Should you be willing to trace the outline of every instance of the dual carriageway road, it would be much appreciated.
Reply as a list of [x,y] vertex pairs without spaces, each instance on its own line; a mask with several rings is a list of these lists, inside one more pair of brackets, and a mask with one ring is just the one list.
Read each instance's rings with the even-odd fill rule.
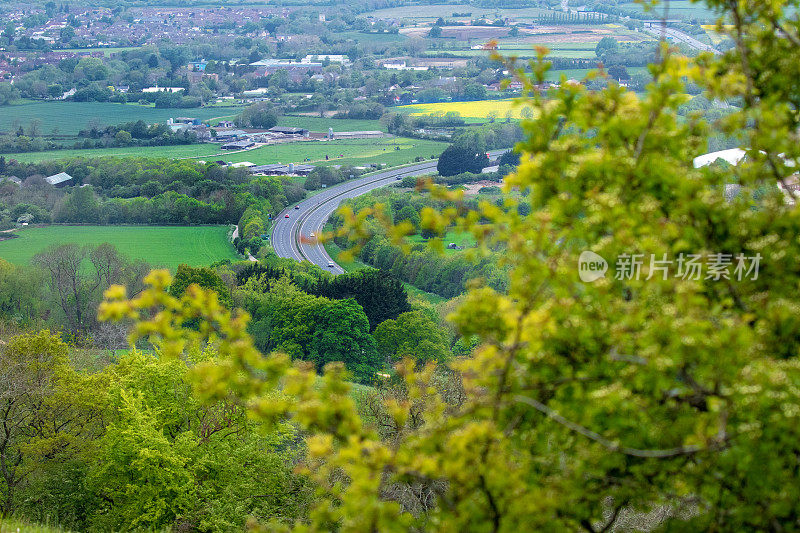
[[[407,176],[417,176],[435,173],[438,160],[431,160],[399,168],[386,170],[329,187],[315,195],[279,213],[273,225],[271,240],[272,246],[279,257],[290,258],[300,261],[307,260],[336,275],[345,272],[327,253],[324,247],[310,238],[311,234],[319,235],[326,222],[343,201],[359,196],[378,188],[388,186]],[[490,159],[495,159],[506,150],[489,151]]]

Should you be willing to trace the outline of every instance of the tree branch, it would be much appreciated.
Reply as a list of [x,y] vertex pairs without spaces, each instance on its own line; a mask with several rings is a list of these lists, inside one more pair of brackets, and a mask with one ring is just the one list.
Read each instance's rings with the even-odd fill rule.
[[522,396],[515,396],[516,401],[530,405],[556,422],[600,444],[611,451],[642,458],[665,458],[690,455],[710,449],[705,447],[695,446],[683,446],[665,449],[642,449],[627,447],[614,442],[589,429],[567,419],[537,400]]

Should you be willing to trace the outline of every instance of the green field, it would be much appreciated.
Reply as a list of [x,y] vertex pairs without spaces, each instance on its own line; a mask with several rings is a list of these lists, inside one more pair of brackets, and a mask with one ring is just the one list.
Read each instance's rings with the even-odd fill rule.
[[446,147],[447,143],[404,138],[379,138],[375,139],[352,139],[328,141],[308,141],[264,146],[253,150],[233,153],[221,151],[218,145],[209,143],[160,147],[144,147],[110,148],[5,154],[6,159],[16,159],[22,162],[30,162],[79,157],[124,156],[148,157],[191,158],[199,160],[222,160],[233,163],[248,162],[259,164],[302,162],[308,159],[310,163],[329,165],[339,164],[366,165],[373,163],[379,163],[393,166],[412,162],[418,155],[428,158],[432,155],[438,156]]
[[[715,21],[719,16],[714,11],[709,9],[701,3],[696,3],[689,0],[671,0],[668,2],[662,1],[651,10],[646,12],[654,19],[659,19],[664,16],[666,7],[668,6],[667,16],[671,19],[680,19],[689,20],[694,19],[710,21]],[[643,4],[630,1],[631,2],[619,5],[620,8],[632,11],[645,12],[645,8]]]
[[21,162],[34,162],[81,157],[101,157],[105,156],[126,157],[166,157],[179,159],[184,158],[209,157],[220,151],[217,145],[207,144],[194,144],[192,145],[179,145],[159,147],[131,147],[84,149],[72,149],[37,152],[33,152],[10,154],[3,154],[8,159],[16,159]]
[[306,128],[311,131],[322,132],[327,132],[329,128],[333,128],[334,132],[339,131],[386,131],[385,127],[379,120],[357,119],[338,119],[301,115],[287,115],[281,115],[277,124],[281,126]]
[[[449,145],[445,143],[423,140],[393,137],[389,138],[336,140],[320,142],[309,141],[265,146],[257,149],[233,154],[227,154],[222,158],[226,161],[235,162],[246,161],[259,164],[301,162],[308,158],[311,164],[336,165],[344,164],[360,166],[376,163],[394,166],[412,162],[418,156],[429,158],[432,154],[437,156]],[[330,158],[325,160],[326,155]]]
[[104,125],[111,125],[140,120],[150,123],[163,122],[170,118],[182,116],[196,117],[205,120],[216,117],[234,115],[240,111],[242,107],[207,107],[187,109],[163,109],[135,104],[126,104],[91,102],[26,102],[20,104],[4,107],[0,113],[0,132],[7,132],[20,126],[27,127],[33,119],[39,119],[41,132],[46,135],[51,134],[55,130],[61,135],[76,135],[80,130],[84,129],[92,122]]
[[185,263],[194,266],[207,265],[216,261],[227,259],[235,260],[239,257],[227,239],[228,226],[205,226],[191,227],[169,226],[48,226],[22,229],[15,233],[20,237],[0,242],[0,258],[19,265],[28,265],[34,255],[52,245],[71,243],[83,245],[95,245],[107,242],[113,244],[125,256],[146,261],[154,267],[163,267],[175,270],[179,264]]
[[[475,247],[476,242],[472,234],[468,232],[457,232],[450,229],[441,240],[445,247],[450,243],[454,243],[463,248]],[[408,237],[409,242],[413,244],[424,244],[429,242],[428,238],[424,240],[420,234],[416,234]],[[451,254],[458,251],[445,248],[444,253],[447,254]]]

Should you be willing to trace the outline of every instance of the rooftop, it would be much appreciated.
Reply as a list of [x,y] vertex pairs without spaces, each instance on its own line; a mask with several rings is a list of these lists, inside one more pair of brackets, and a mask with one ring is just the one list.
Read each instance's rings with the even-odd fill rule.
[[63,172],[57,174],[46,177],[45,181],[52,185],[56,185],[68,181],[73,180],[73,177],[68,174]]

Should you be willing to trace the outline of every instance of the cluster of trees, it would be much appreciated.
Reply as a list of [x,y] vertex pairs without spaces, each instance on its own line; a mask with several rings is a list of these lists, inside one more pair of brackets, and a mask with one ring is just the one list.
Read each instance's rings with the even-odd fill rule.
[[18,89],[10,83],[0,82],[0,106],[6,105],[10,104],[19,99],[20,94]]
[[437,170],[441,176],[447,177],[465,173],[480,174],[482,169],[490,165],[487,153],[483,151],[478,152],[474,145],[464,144],[454,144],[447,147],[438,159]]
[[238,222],[238,234],[234,239],[233,243],[241,255],[247,255],[248,250],[252,255],[257,256],[259,251],[263,245],[264,237],[271,223],[272,217],[271,213],[265,213],[253,206],[249,206],[244,212]]
[[252,281],[236,292],[237,302],[252,315],[251,329],[256,345],[262,352],[267,353],[278,350],[296,359],[312,362],[319,373],[325,365],[334,361],[342,362],[358,381],[371,384],[376,378],[376,372],[384,368],[369,330],[369,323],[362,307],[353,299],[334,300],[305,293],[286,278],[265,283]]
[[386,112],[386,107],[377,102],[372,102],[370,103],[363,103],[351,104],[345,109],[336,113],[333,118],[346,119],[380,119]]
[[275,108],[268,102],[260,102],[255,104],[251,105],[246,108],[236,117],[235,121],[236,125],[240,127],[264,129],[268,129],[277,125],[279,116]]
[[[480,279],[500,291],[508,282],[504,269],[498,266],[497,256],[486,257],[476,262],[469,259],[467,250],[454,251],[443,257],[432,250],[425,243],[412,245],[408,252],[391,242],[386,233],[376,222],[370,222],[367,228],[372,237],[360,247],[358,255],[360,260],[397,278],[426,291],[451,299],[463,293],[469,280]],[[444,237],[444,232],[438,232],[425,227],[422,223],[422,214],[426,209],[436,212],[444,210],[448,204],[421,194],[402,193],[389,190],[379,190],[348,201],[346,205],[356,211],[379,204],[384,205],[391,220],[397,223],[408,221],[413,227],[412,235],[417,234],[424,240],[436,237]],[[334,228],[340,228],[344,222],[340,216],[335,215],[330,219]],[[477,207],[480,200],[473,198],[465,202],[465,206]],[[346,247],[348,240],[338,236],[335,240],[339,246]],[[501,207],[502,203],[495,200],[491,204]]]
[[507,285],[506,275],[498,265],[496,257],[486,258],[476,263],[463,251],[457,251],[444,257],[429,249],[423,244],[413,246],[408,254],[399,247],[392,244],[386,237],[378,236],[367,242],[359,253],[359,258],[363,261],[427,292],[434,293],[446,298],[453,298],[463,293],[469,280],[479,279],[491,287],[501,290]]
[[304,186],[306,190],[317,190],[323,186],[328,187],[352,179],[359,177],[364,171],[348,165],[344,165],[337,168],[326,166],[320,166],[316,168],[310,173],[305,182]]
[[98,324],[95,311],[102,298],[103,291],[113,284],[126,285],[130,294],[137,294],[142,288],[142,279],[152,266],[144,262],[131,260],[121,255],[113,245],[83,246],[72,244],[66,244],[51,247],[35,255],[30,266],[17,266],[0,259],[0,323],[13,324],[15,328],[33,328],[44,325],[65,332],[77,342],[90,345],[96,343],[113,349],[125,344],[125,329]]
[[451,111],[446,113],[438,115],[434,114],[411,117],[405,114],[399,113],[387,113],[382,119],[390,133],[401,136],[416,137],[420,136],[416,131],[417,129],[432,128],[461,128],[466,126],[466,122],[459,112]]
[[[159,159],[105,157],[28,164],[0,159],[0,223],[7,227],[18,221],[18,217],[26,213],[33,215],[35,222],[58,222],[172,224],[211,223],[237,223],[249,205],[261,213],[275,213],[304,197],[307,191],[300,185],[286,178],[274,177],[251,178],[244,170],[186,161]],[[46,183],[43,177],[65,171],[74,178],[74,186],[58,189]],[[3,176],[16,176],[24,180],[21,186],[3,180]]]
[[76,147],[85,147],[87,141],[91,143],[90,139],[98,139],[103,141],[102,144],[94,142],[92,147],[119,146],[163,146],[181,144],[190,144],[197,141],[196,135],[192,132],[187,130],[174,132],[165,124],[159,123],[148,125],[143,120],[119,124],[115,126],[99,127],[95,126],[79,132],[78,137],[85,139],[76,143]]
[[238,206],[233,197],[226,197],[218,201],[207,202],[173,191],[168,191],[149,198],[145,197],[121,198],[102,198],[97,196],[91,186],[77,187],[62,197],[54,206],[52,214],[52,221],[58,223],[89,223],[109,225],[120,224],[179,224],[183,225],[200,224],[225,224],[234,222]]
[[652,42],[638,43],[624,43],[620,44],[614,37],[606,36],[599,41],[596,47],[595,52],[598,59],[601,60],[606,67],[617,66],[625,66],[634,67],[645,66],[654,60],[658,51],[658,46]]
[[[506,165],[502,165],[498,172],[483,172],[479,173],[465,172],[448,176],[438,175],[434,176],[432,180],[434,183],[449,186],[455,186],[485,181],[495,182],[499,184],[504,176],[513,171],[513,167]],[[407,176],[400,181],[400,186],[404,188],[415,188],[418,182],[419,177],[411,177]]]
[[170,92],[162,91],[157,93],[153,103],[156,108],[192,108],[199,107],[203,102],[201,98],[194,96],[187,96],[184,91]]
[[405,288],[400,281],[376,269],[364,269],[335,276],[331,276],[316,268],[302,268],[276,260],[273,255],[269,255],[265,261],[245,266],[237,271],[237,285],[244,286],[251,280],[260,283],[286,278],[306,293],[335,300],[352,298],[361,306],[368,320],[370,332],[383,322],[395,318],[400,314],[411,310]]
[[[7,134],[0,134],[0,153],[18,153],[34,151],[56,150],[66,148],[64,144],[38,137],[33,137],[25,134],[20,127],[17,131]],[[77,143],[79,148],[83,146],[83,142]]]
[[452,357],[452,347],[456,339],[439,325],[437,314],[430,309],[413,309],[405,289],[399,280],[377,269],[365,269],[334,277],[318,268],[307,264],[301,265],[267,254],[265,259],[258,263],[247,262],[231,265],[219,265],[216,269],[180,266],[170,287],[170,294],[180,298],[188,285],[194,283],[216,292],[223,305],[240,307],[252,315],[249,330],[257,347],[264,353],[282,351],[294,359],[312,362],[320,373],[329,362],[341,361],[357,380],[364,383],[375,383],[377,372],[385,371],[401,358],[410,355],[409,347],[418,341],[426,346],[425,358],[418,363],[433,361],[444,363]]
[[[73,87],[76,91],[70,98],[76,101],[108,101],[120,103],[142,101],[162,107],[193,107],[207,101],[213,96],[212,90],[223,85],[203,81],[191,86],[184,72],[178,71],[189,59],[183,47],[143,47],[118,53],[112,58],[101,58],[91,57],[62,59],[57,65],[46,64],[18,76],[14,84],[22,96],[30,98],[59,98]],[[174,93],[142,93],[142,89],[156,83],[168,87],[184,87],[185,91]],[[121,85],[128,86],[130,90],[126,93],[112,89]]]
[[[439,158],[437,169],[440,175],[445,178],[465,173],[480,174],[482,169],[490,165],[487,151],[502,148],[513,148],[520,139],[520,128],[512,124],[489,124],[479,128],[471,128],[464,130],[454,138],[452,145],[445,149]],[[507,153],[502,157],[506,158],[499,161],[499,165],[514,166],[519,162],[512,153]]]

